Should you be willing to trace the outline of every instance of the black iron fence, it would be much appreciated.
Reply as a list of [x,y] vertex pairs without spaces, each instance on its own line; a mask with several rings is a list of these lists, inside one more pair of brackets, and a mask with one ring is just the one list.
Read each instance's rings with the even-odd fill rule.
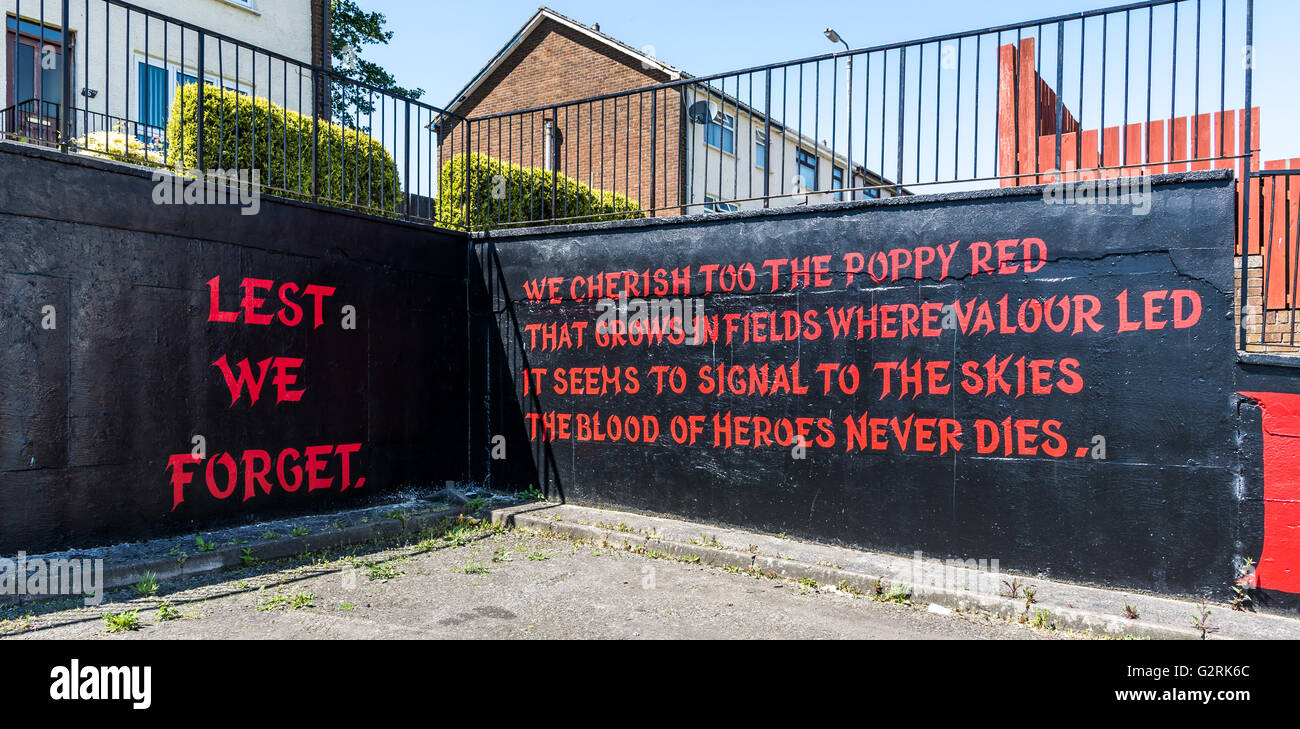
[[[5,26],[4,76],[6,97],[0,125],[4,138],[178,171],[258,170],[264,191],[379,214],[434,222],[441,219],[436,189],[441,150],[436,143],[436,123],[452,117],[438,108],[349,79],[346,74],[244,42],[234,37],[119,0],[0,0]],[[297,33],[281,28],[285,35],[311,39],[310,18],[303,17]]]
[[1241,330],[1244,334],[1244,349],[1268,353],[1300,354],[1300,344],[1297,340],[1297,320],[1300,316],[1300,189],[1300,160],[1291,160],[1287,169],[1282,163],[1270,163],[1267,169],[1252,173],[1252,195],[1244,213],[1247,246],[1241,258],[1238,279]]
[[836,202],[917,192],[1037,183],[1058,179],[1067,181],[1218,166],[1243,167],[1257,140],[1246,133],[1258,124],[1242,56],[1249,53],[1252,0],[1154,0],[1101,10],[812,57],[515,111],[476,116],[472,108],[451,112],[382,91],[328,70],[120,0],[0,0],[6,11],[6,136],[170,167],[260,168],[269,191],[472,229],[644,215],[709,213],[778,205]]
[[1254,0],[1158,0],[860,49],[828,28],[827,37],[847,49],[804,59],[673,81],[502,113],[480,114],[465,100],[449,111],[351,80],[344,69],[329,69],[119,0],[0,0],[6,26],[0,137],[178,171],[258,170],[266,192],[466,230],[649,216],[706,214],[934,192],[1036,184],[1093,184],[1138,175],[1216,168],[1235,169],[1240,191],[1240,346],[1251,349],[1295,349],[1294,323],[1300,279],[1294,164],[1259,161],[1260,110],[1252,102]]
[[[837,202],[900,194],[1095,179],[1213,167],[1243,167],[1253,142],[1242,135],[1256,124],[1243,54],[1249,54],[1251,0],[1155,0],[1095,11],[820,56],[503,113],[477,116],[473,109],[456,109],[469,116],[464,141],[451,129],[450,145],[504,165],[477,168],[487,186],[496,177],[498,194],[473,201],[469,215],[477,228],[588,220],[611,214],[609,209],[576,207],[538,187],[568,181],[618,196],[615,201],[649,216],[706,213],[783,205]],[[848,47],[848,42],[829,29],[827,35]],[[523,174],[538,169],[553,176]]]

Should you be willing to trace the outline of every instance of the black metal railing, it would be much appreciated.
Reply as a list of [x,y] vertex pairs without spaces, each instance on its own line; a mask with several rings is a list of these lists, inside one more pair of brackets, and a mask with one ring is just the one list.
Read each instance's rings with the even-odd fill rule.
[[857,200],[871,197],[1040,183],[1059,179],[1067,181],[1216,167],[1243,169],[1256,140],[1242,140],[1242,130],[1252,128],[1252,106],[1240,49],[1251,44],[1252,0],[1154,0],[1100,10],[819,56],[502,113],[470,116],[462,139],[452,124],[444,146],[546,174],[519,176],[526,184],[507,184],[470,214],[478,228],[591,220],[610,214],[606,209],[586,210],[544,188],[567,180],[629,200],[642,215],[673,215]]
[[28,99],[0,111],[0,136],[38,143],[57,143],[60,115],[62,111],[60,105],[35,99]]
[[[55,146],[67,152],[97,155],[133,163],[177,169],[183,174],[213,170],[258,171],[263,191],[372,213],[436,223],[445,220],[437,191],[441,149],[436,144],[436,122],[456,115],[348,78],[341,70],[330,70],[121,0],[0,0],[0,13],[6,20],[7,94],[28,96],[43,112],[34,114],[25,102],[4,110],[0,135],[8,139]],[[301,36],[310,38],[310,18],[301,18]]]
[[1300,345],[1297,341],[1297,320],[1300,316],[1300,169],[1269,165],[1273,168],[1252,173],[1254,190],[1243,212],[1246,229],[1246,247],[1240,259],[1241,266],[1238,276],[1240,304],[1239,323],[1244,336],[1242,350],[1280,354],[1300,354]]
[[[6,134],[62,147],[172,167],[259,168],[267,191],[470,229],[649,215],[692,214],[1049,181],[1059,169],[1066,180],[1218,166],[1243,167],[1256,141],[1239,132],[1253,127],[1248,71],[1239,73],[1239,47],[1249,44],[1253,0],[1160,0],[824,55],[474,118],[388,93],[333,72],[119,0],[1,0],[14,59],[24,54],[44,66],[49,45],[63,62],[56,89],[50,73],[31,71],[38,105],[59,107],[57,115],[8,113]],[[476,161],[446,175],[447,162],[467,156]]]

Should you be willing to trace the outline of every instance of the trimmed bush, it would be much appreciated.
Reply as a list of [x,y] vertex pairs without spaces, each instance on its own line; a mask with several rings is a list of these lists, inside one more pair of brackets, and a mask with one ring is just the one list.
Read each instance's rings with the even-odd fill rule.
[[[201,158],[198,149],[199,85],[190,83],[178,91],[172,103],[167,129],[168,146],[167,166],[185,170],[259,170],[263,190],[280,196],[309,200],[312,196],[312,119],[262,99],[206,85],[204,92],[204,149]],[[319,202],[367,212],[400,213],[402,194],[397,165],[386,148],[365,132],[320,120],[318,150]]]
[[[470,227],[477,230],[518,226],[523,223],[550,225],[553,219],[577,219],[564,222],[583,222],[640,218],[645,217],[637,204],[624,195],[607,191],[594,190],[585,184],[559,173],[521,166],[477,153],[455,155],[440,170],[439,187],[440,210],[436,220],[443,226],[457,228]],[[466,195],[468,191],[468,211],[466,215]]]

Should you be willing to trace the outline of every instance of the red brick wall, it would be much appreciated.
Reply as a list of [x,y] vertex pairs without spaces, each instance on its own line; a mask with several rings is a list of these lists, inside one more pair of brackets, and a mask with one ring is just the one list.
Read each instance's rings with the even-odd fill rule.
[[[544,167],[545,119],[552,118],[561,135],[558,170],[595,188],[625,194],[647,210],[653,203],[660,208],[678,205],[684,149],[681,139],[683,107],[676,89],[579,104],[567,104],[551,109],[474,122],[468,150],[530,167]],[[638,62],[581,33],[547,18],[456,111],[470,118],[554,104],[660,84],[670,80],[662,71],[645,68]],[[443,162],[466,149],[460,124],[447,131],[439,155]],[[655,158],[651,157],[652,135],[655,143]]]

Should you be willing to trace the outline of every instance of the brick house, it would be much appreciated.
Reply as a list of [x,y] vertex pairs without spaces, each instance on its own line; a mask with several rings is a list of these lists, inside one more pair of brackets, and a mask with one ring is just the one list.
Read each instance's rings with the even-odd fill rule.
[[[669,215],[764,207],[763,194],[793,191],[795,182],[803,189],[823,192],[770,200],[772,206],[891,194],[887,191],[834,192],[845,187],[847,159],[742,101],[738,85],[690,84],[691,75],[601,32],[598,25],[589,27],[542,6],[444,109],[475,121],[467,143],[462,124],[450,119],[439,127],[439,160],[465,152],[479,153],[529,167],[555,170],[599,189],[625,194],[645,209]],[[849,188],[885,184],[883,178],[855,163]],[[768,161],[768,135],[782,146]]]

